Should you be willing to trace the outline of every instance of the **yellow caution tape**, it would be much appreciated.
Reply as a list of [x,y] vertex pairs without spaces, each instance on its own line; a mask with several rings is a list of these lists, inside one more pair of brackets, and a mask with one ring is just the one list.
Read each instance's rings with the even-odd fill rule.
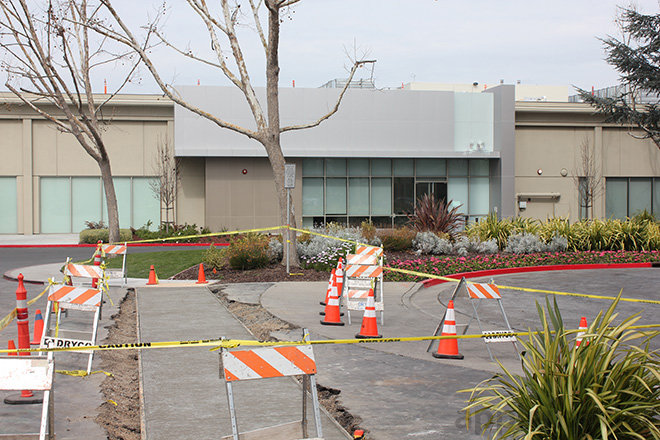
[[106,375],[107,376],[112,378],[113,374],[102,370],[92,371],[88,374],[86,370],[56,370],[55,372],[59,374],[67,375],[77,377],[84,377],[90,375],[101,373]]
[[[428,341],[450,339],[474,339],[511,336],[523,336],[543,333],[539,331],[512,332],[506,331],[504,332],[493,332],[488,334],[454,335],[440,335],[360,339],[337,339],[302,341],[264,341],[233,339],[211,339],[180,341],[143,342],[89,346],[41,348],[27,349],[0,350],[0,354],[12,352],[35,352],[96,351],[141,349],[202,347],[212,347],[211,352],[223,348],[234,348],[242,346],[261,347],[266,346],[303,345],[354,344],[377,343],[405,342]],[[626,327],[627,330],[636,330],[660,328],[660,324],[649,324]],[[567,333],[576,333],[584,330],[578,329],[566,330]]]
[[257,232],[269,231],[282,229],[286,229],[286,226],[274,226],[276,227],[259,228],[233,231],[212,233],[195,235],[181,236],[175,236],[163,238],[139,240],[124,242],[112,243],[115,244],[125,244],[150,243],[179,240],[200,238],[209,237],[229,235],[234,235],[246,233]]
[[[616,297],[588,294],[566,292],[538,289],[519,287],[514,286],[496,285],[500,289],[504,289],[521,291],[535,293],[542,293],[563,296],[585,297],[595,299],[604,299],[613,301],[617,299]],[[386,270],[427,278],[437,279],[457,283],[461,280],[443,276],[435,275],[426,273],[400,269],[384,266],[383,269]],[[625,298],[622,297],[618,299],[621,301],[639,303],[644,303],[660,305],[660,301],[656,300]],[[467,283],[476,284],[473,282],[466,280]]]
[[287,227],[291,230],[303,233],[307,233],[311,235],[315,235],[336,240],[353,244],[358,245],[374,247],[378,247],[380,246],[375,246],[365,243],[361,243],[356,241],[345,239],[324,234],[309,230],[291,227]]
[[[0,330],[2,330],[8,326],[13,320],[16,316],[16,309],[13,309],[10,313],[1,319],[0,320]],[[34,298],[33,298],[27,302],[28,305],[32,305],[37,301],[47,292],[51,285],[56,284],[53,279],[49,279],[47,287],[39,294]]]

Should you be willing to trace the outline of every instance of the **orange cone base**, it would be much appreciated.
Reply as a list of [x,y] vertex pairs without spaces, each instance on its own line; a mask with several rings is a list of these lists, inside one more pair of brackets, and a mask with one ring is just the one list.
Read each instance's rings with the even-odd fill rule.
[[447,354],[433,353],[433,357],[441,359],[453,359],[460,360],[464,359],[464,356],[462,354],[452,355]]
[[29,397],[23,397],[24,391],[22,393],[5,397],[4,402],[5,404],[14,405],[43,404],[43,395],[33,395]]
[[361,339],[374,338],[382,338],[382,335],[363,335],[359,333],[355,335],[355,338]]
[[342,322],[332,322],[320,321],[321,324],[324,325],[342,326],[343,326],[346,324]]

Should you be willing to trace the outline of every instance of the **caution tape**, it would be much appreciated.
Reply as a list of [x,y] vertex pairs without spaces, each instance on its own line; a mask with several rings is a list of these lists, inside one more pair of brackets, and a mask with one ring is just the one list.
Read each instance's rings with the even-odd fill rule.
[[102,373],[109,377],[113,377],[113,374],[102,370],[91,371],[89,374],[86,370],[56,370],[55,373],[76,377],[84,377],[90,375]]
[[112,244],[124,244],[150,243],[190,239],[202,238],[209,237],[241,234],[255,232],[262,232],[283,229],[287,229],[287,226],[276,226],[274,227],[260,228],[232,231],[203,234],[183,236],[176,236],[153,239],[137,240],[125,242],[118,242]]
[[[577,293],[557,291],[501,285],[496,285],[500,289],[504,289],[535,293],[540,293],[564,296],[583,297],[595,299],[602,299],[614,301],[617,297],[598,295]],[[386,270],[427,278],[437,279],[457,283],[461,280],[437,275],[384,266],[383,269]],[[622,297],[617,299],[621,301],[639,303],[644,303],[660,305],[660,301],[656,300],[643,299],[627,298]],[[467,283],[476,284],[473,282],[466,280]]]
[[[510,336],[522,336],[539,334],[543,331],[528,331],[514,332],[505,331],[486,334],[456,335],[439,335],[360,339],[356,338],[350,339],[336,339],[301,341],[263,341],[219,338],[220,339],[211,339],[180,341],[143,342],[87,346],[20,349],[0,349],[0,354],[19,352],[28,353],[36,352],[97,351],[168,348],[207,347],[211,347],[211,351],[248,346],[252,347],[310,345],[351,344],[385,343],[430,341],[450,339],[477,339]],[[625,330],[639,330],[660,328],[660,324],[628,326]],[[577,333],[584,330],[580,329],[566,330],[566,333]],[[659,333],[658,329],[652,332]]]
[[340,241],[362,246],[381,247],[379,246],[374,246],[367,243],[361,243],[353,240],[345,239],[324,234],[304,229],[296,228],[288,226],[283,227],[291,230],[303,233],[307,233],[311,235],[315,235]]
[[[14,308],[11,312],[0,320],[0,331],[7,327],[13,320],[16,316],[16,309]],[[51,285],[58,284],[51,278],[48,283],[47,287],[40,293],[35,297],[31,299],[27,302],[28,305],[32,305],[37,301],[47,292]]]

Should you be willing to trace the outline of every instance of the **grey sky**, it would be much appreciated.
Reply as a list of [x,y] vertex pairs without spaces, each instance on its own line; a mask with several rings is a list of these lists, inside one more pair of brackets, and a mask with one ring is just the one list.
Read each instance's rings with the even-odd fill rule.
[[[294,79],[297,87],[317,87],[331,79],[346,76],[347,59],[345,49],[352,50],[355,41],[359,52],[368,51],[368,57],[377,59],[374,75],[378,87],[398,87],[413,80],[434,82],[495,84],[502,78],[507,84],[519,80],[528,84],[572,84],[585,88],[613,85],[617,82],[617,73],[605,63],[602,43],[595,37],[618,34],[614,21],[618,5],[628,5],[624,0],[526,0],[471,0],[465,1],[427,0],[303,0],[293,8],[289,18],[283,20],[280,48],[281,86],[290,87]],[[228,85],[228,81],[218,72],[190,62],[169,50],[157,49],[153,56],[167,80],[179,84]],[[209,39],[199,19],[189,11],[183,0],[173,0],[164,31],[181,46],[189,46],[196,52],[210,50]],[[264,56],[252,30],[246,27],[242,33],[251,74],[255,85],[264,85]],[[149,0],[114,0],[118,9],[130,15],[130,23],[136,26],[147,21],[146,13],[161,2]],[[132,85],[125,91],[141,93],[158,92],[147,71],[143,70],[141,84]],[[637,7],[644,12],[658,13],[658,0],[636,1]],[[109,84],[120,81],[119,75],[105,71]],[[362,72],[361,76],[368,77],[370,72]]]

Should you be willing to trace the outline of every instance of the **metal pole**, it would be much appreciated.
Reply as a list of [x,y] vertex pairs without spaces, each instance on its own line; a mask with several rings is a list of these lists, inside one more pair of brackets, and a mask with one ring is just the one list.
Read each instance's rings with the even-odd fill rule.
[[290,272],[290,256],[289,258],[290,252],[290,189],[288,188],[286,189],[287,193],[287,223],[286,246],[286,269],[288,275]]

